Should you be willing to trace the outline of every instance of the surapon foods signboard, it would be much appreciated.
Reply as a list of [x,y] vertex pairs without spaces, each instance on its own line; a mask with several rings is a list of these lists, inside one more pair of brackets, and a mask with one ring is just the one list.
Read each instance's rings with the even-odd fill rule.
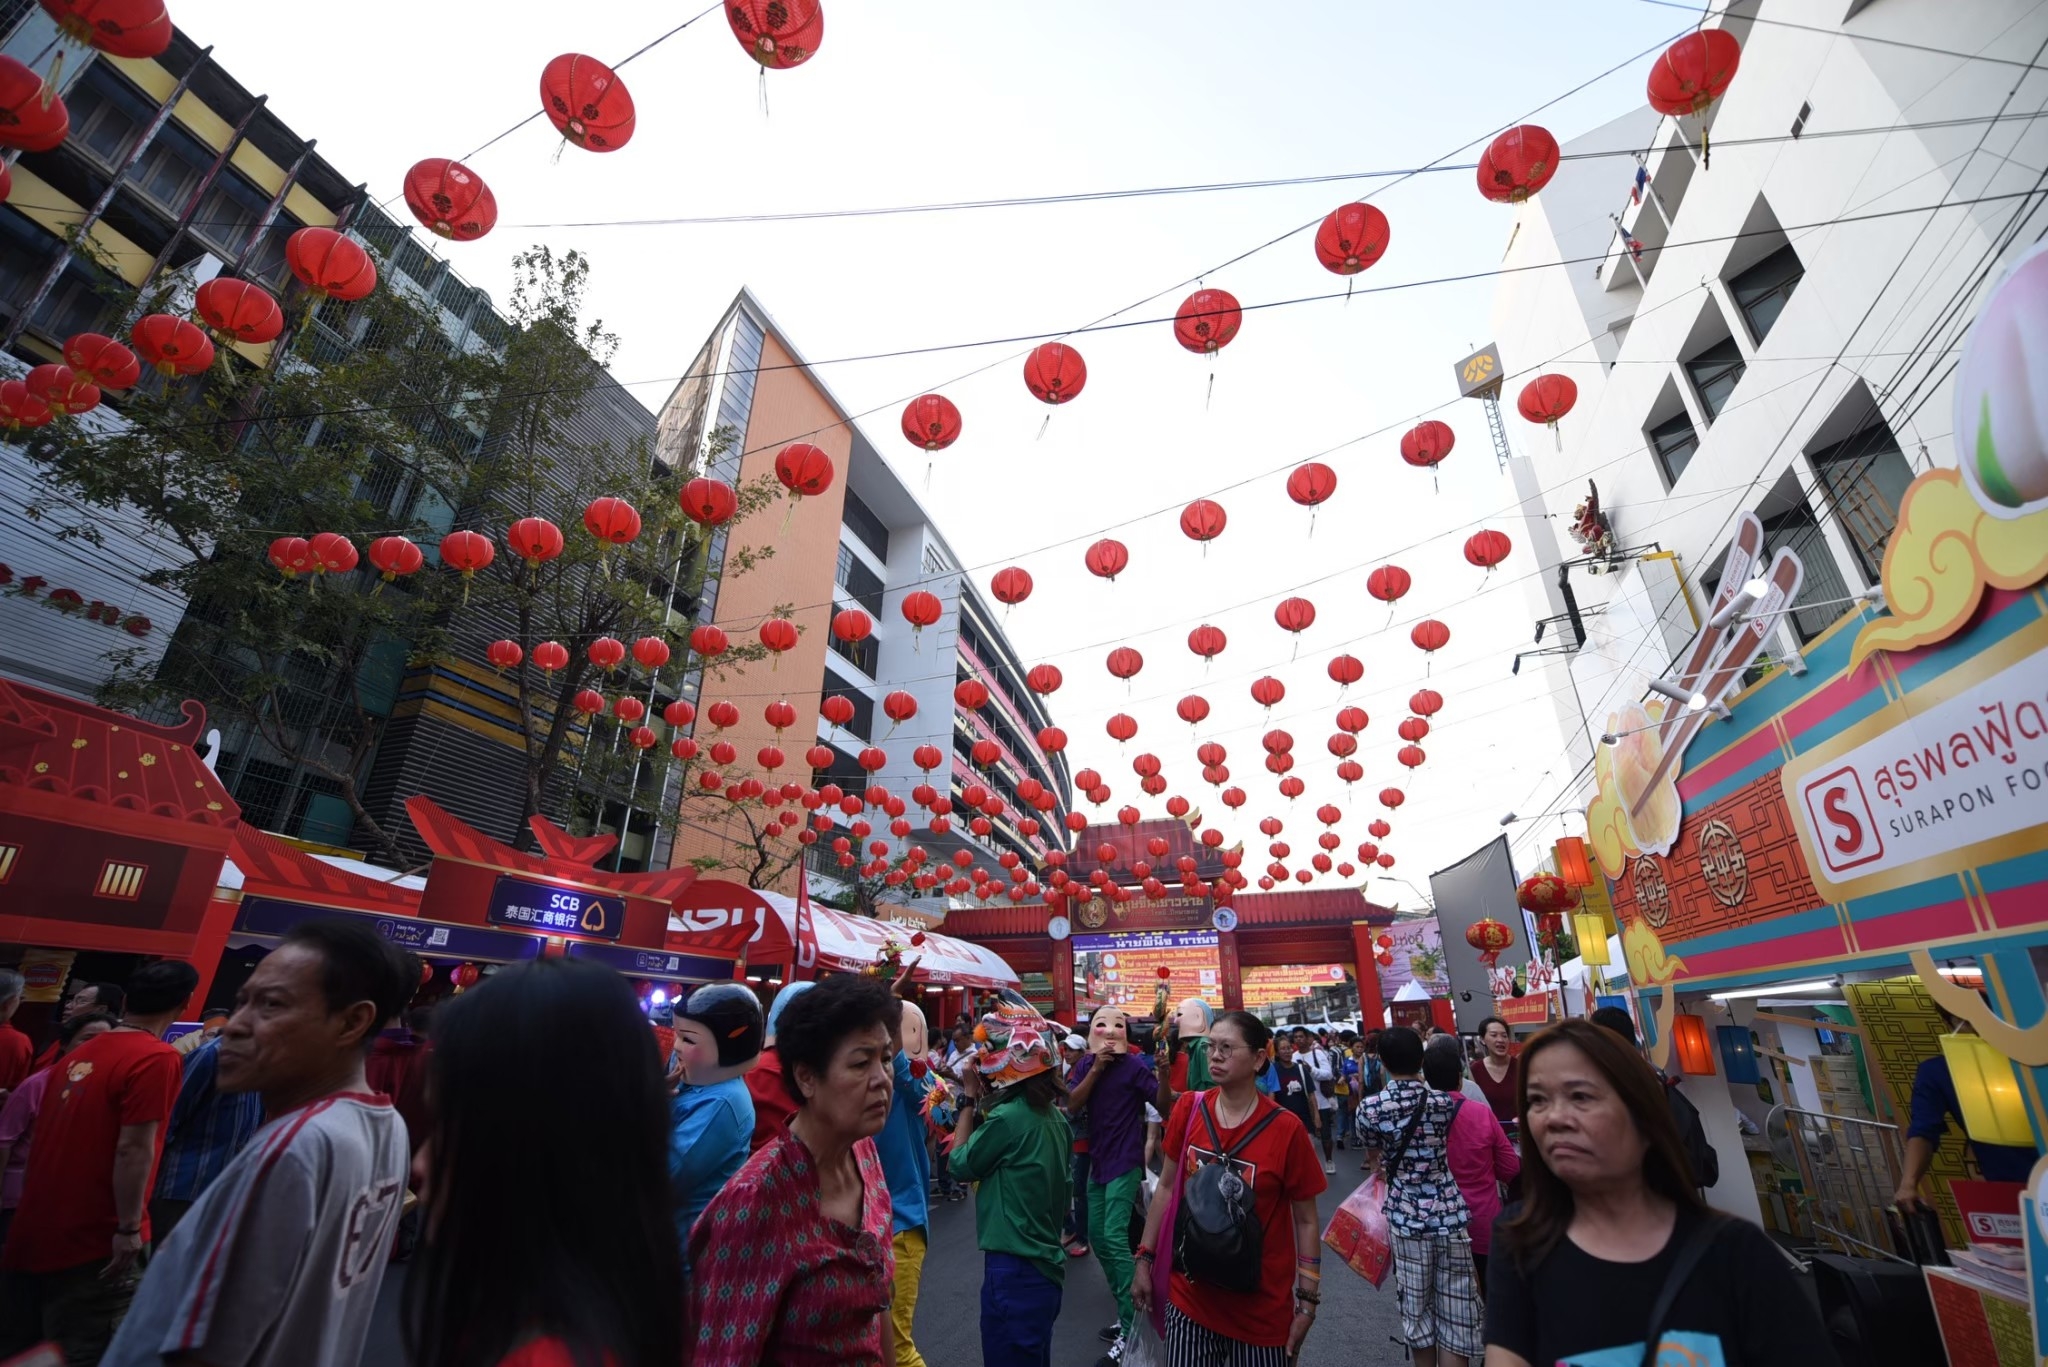
[[1824,894],[1839,899],[1895,888],[2048,846],[2048,622],[2015,634],[1784,766],[1785,790],[1816,884]]

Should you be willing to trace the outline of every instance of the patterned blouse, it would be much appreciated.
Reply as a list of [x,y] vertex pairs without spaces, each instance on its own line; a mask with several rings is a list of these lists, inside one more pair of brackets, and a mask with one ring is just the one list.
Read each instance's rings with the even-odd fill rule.
[[808,1149],[787,1129],[753,1156],[710,1202],[689,1238],[692,1362],[695,1367],[805,1367],[881,1367],[882,1326],[893,1284],[892,1202],[873,1140],[861,1138],[853,1148],[864,1190],[859,1231],[831,1219],[822,1211],[819,1177]]
[[1391,1078],[1383,1091],[1367,1099],[1358,1110],[1358,1128],[1367,1146],[1380,1150],[1383,1160],[1400,1147],[1401,1137],[1420,1106],[1422,1114],[1396,1168],[1389,1171],[1385,1214],[1393,1233],[1407,1237],[1466,1234],[1470,1213],[1448,1165],[1448,1140],[1452,1121],[1464,1100],[1458,1093],[1438,1092],[1417,1078]]

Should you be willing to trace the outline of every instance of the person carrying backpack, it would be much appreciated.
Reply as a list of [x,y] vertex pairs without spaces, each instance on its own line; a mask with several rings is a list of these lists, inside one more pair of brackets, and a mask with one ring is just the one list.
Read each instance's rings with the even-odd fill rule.
[[[1698,1108],[1679,1090],[1675,1081],[1659,1071],[1658,1076],[1681,1143],[1691,1167],[1691,1175],[1696,1188],[1703,1189],[1715,1186],[1719,1176],[1718,1154],[1706,1136]],[[1625,1010],[1612,1006],[1597,1008],[1588,1019],[1621,1036],[1641,1053],[1641,1048],[1633,1020]]]
[[[1213,1088],[1180,1096],[1166,1125],[1160,1184],[1147,1212],[1133,1292],[1139,1310],[1162,1322],[1168,1362],[1220,1367],[1284,1367],[1300,1352],[1320,1303],[1321,1248],[1315,1199],[1327,1183],[1305,1126],[1255,1086],[1272,1032],[1258,1018],[1242,1010],[1218,1014],[1207,1037]],[[1165,1306],[1156,1305],[1154,1265],[1169,1258],[1171,1271]],[[1179,1197],[1170,1247],[1158,1247],[1167,1206],[1177,1190]]]

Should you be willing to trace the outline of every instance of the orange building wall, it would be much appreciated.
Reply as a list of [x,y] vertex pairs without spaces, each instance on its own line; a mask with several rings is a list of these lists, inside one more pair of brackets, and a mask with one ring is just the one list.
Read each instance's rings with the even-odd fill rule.
[[[777,605],[794,605],[800,643],[779,659],[739,665],[707,679],[702,692],[696,735],[707,751],[713,738],[702,709],[722,699],[737,704],[741,721],[717,737],[734,744],[739,760],[719,772],[733,778],[771,778],[754,761],[760,747],[777,743],[788,758],[773,781],[807,781],[809,772],[800,756],[812,743],[820,700],[852,435],[828,401],[771,332],[765,339],[739,472],[742,485],[773,475],[776,454],[790,441],[808,441],[832,458],[836,476],[831,489],[793,504],[786,498],[733,526],[727,557],[738,547],[774,548],[774,555],[719,583],[715,621],[736,643],[750,642]],[[749,850],[735,850],[725,832],[747,830],[720,795],[698,796],[695,788],[684,798],[672,856],[674,866],[705,856],[744,861],[738,882],[753,862]],[[797,724],[778,739],[762,715],[766,704],[784,697],[797,709]],[[774,890],[794,895],[801,865],[770,885]],[[793,849],[794,835],[782,838]]]

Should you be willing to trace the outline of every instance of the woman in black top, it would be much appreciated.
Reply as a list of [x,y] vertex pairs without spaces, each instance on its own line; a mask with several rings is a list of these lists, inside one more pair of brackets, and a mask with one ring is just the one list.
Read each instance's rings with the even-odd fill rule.
[[[1659,1361],[1687,1361],[1713,1367],[1835,1367],[1836,1359],[1822,1324],[1776,1249],[1758,1226],[1708,1212],[1691,1184],[1682,1147],[1655,1073],[1620,1037],[1585,1020],[1566,1020],[1531,1039],[1520,1058],[1524,1201],[1496,1225],[1488,1282],[1485,1367],[1583,1367],[1641,1360],[1648,1335],[1660,1332]],[[1669,1281],[1679,1286],[1658,1326],[1648,1323]]]

